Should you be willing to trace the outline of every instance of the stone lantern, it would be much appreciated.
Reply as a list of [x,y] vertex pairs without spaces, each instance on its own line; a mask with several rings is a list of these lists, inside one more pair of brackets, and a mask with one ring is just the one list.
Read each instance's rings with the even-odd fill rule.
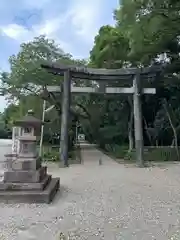
[[18,145],[18,150],[16,156],[11,160],[11,164],[8,164],[7,171],[4,172],[4,180],[0,184],[0,202],[1,200],[9,202],[9,200],[19,202],[40,202],[49,203],[52,199],[59,188],[59,178],[53,178],[47,174],[47,169],[45,166],[41,166],[41,161],[37,152],[37,144],[38,136],[40,132],[40,128],[43,123],[42,121],[34,117],[34,114],[32,110],[29,110],[27,115],[22,118],[22,119],[15,122],[15,126],[19,127],[19,136],[17,137]]
[[44,124],[42,121],[34,117],[34,114],[32,110],[29,110],[27,115],[20,120],[16,121],[14,124],[20,128],[20,133],[18,137],[17,138],[18,142],[17,155],[17,167],[14,161],[13,165],[12,163],[14,169],[17,169],[22,167],[24,169],[35,169],[39,167],[40,167],[40,159],[38,158],[37,147],[37,143],[38,137],[40,130],[41,125]]

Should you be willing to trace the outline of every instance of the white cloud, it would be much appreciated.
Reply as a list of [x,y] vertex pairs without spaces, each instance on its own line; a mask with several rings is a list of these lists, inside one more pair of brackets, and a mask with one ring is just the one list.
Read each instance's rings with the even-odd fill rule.
[[[48,36],[55,35],[60,37],[61,27],[62,25],[66,25],[68,30],[70,25],[74,33],[75,34],[83,38],[82,41],[86,41],[88,42],[92,40],[97,31],[99,27],[98,23],[100,10],[101,6],[102,0],[94,0],[90,1],[78,0],[73,0],[67,11],[56,16],[52,19],[45,19],[41,24],[33,26],[31,30],[28,30],[19,25],[15,24],[11,24],[7,26],[0,26],[1,31],[8,36],[19,41],[23,41],[27,38],[28,40],[31,34],[33,38],[36,34],[45,34]],[[41,6],[43,11],[43,7],[45,9],[46,3],[51,0],[43,0],[39,1],[35,0],[25,0],[26,4],[33,6]],[[45,14],[43,18],[46,18]]]
[[1,27],[0,29],[2,33],[9,37],[15,39],[13,40],[17,40],[21,42],[29,40],[30,37],[31,39],[31,34],[27,29],[20,25],[16,24],[9,24],[9,25]]
[[88,1],[78,0],[74,2],[74,3],[71,7],[69,14],[71,18],[72,24],[75,29],[76,34],[81,36],[85,40],[89,42],[90,40],[91,42],[94,37],[94,36],[97,32],[99,27],[100,18],[100,14],[103,2],[102,0],[94,0]]
[[46,21],[43,23],[38,25],[34,25],[31,29],[28,29],[20,25],[16,24],[10,24],[6,26],[1,27],[0,29],[2,33],[11,38],[19,42],[19,43],[31,41],[34,37],[41,35],[46,35],[47,37],[55,39],[61,46],[65,51],[70,51],[70,45],[59,38],[57,37],[56,32],[59,29],[60,19],[52,19],[54,20]]

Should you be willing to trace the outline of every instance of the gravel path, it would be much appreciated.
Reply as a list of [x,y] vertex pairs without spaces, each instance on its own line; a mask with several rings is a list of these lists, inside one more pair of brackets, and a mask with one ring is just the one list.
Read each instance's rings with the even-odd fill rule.
[[[159,240],[174,239],[178,239],[178,231],[180,227],[180,164],[175,164],[144,169],[139,169],[133,166],[127,167],[117,164],[108,157],[97,150],[93,149],[85,149],[82,154],[84,159],[84,165],[74,165],[67,169],[58,169],[52,165],[49,167],[49,171],[55,176],[60,176],[61,180],[61,190],[58,194],[53,203],[49,205],[30,205],[26,204],[10,205],[0,204],[0,239],[19,240],[42,240],[50,240],[63,239],[58,237],[62,232],[66,237],[65,239],[79,239],[98,240],[102,239],[111,240],[118,240],[122,239],[129,240],[150,240],[154,239]],[[99,158],[102,158],[102,165],[98,166]]]

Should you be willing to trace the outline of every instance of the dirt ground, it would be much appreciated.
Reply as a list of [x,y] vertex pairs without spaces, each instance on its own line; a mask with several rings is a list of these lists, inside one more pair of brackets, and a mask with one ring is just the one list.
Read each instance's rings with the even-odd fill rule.
[[[49,172],[61,178],[61,188],[54,201],[50,205],[24,204],[8,205],[0,204],[0,239],[19,239],[17,240],[34,239],[52,240],[59,239],[79,239],[98,240],[102,239],[111,240],[153,240],[180,239],[180,164],[162,164],[147,168],[138,168],[132,165],[125,166],[117,163],[110,158],[94,148],[90,148],[82,151],[82,156],[85,162],[81,165],[73,165],[67,169],[59,168],[54,164],[49,165]],[[99,159],[102,158],[102,165],[99,167]]]

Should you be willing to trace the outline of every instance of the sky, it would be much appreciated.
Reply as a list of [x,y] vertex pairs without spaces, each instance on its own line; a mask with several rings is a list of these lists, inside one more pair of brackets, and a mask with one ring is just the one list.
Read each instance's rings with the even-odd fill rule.
[[[76,58],[88,58],[89,52],[92,48],[95,36],[102,25],[113,24],[113,10],[118,6],[118,0],[43,0],[0,0],[0,71],[9,71],[8,57],[13,54],[17,54],[21,43],[32,40],[33,38],[42,34],[57,41],[65,52],[69,53]],[[3,111],[7,104],[4,98],[0,96],[0,111]]]

